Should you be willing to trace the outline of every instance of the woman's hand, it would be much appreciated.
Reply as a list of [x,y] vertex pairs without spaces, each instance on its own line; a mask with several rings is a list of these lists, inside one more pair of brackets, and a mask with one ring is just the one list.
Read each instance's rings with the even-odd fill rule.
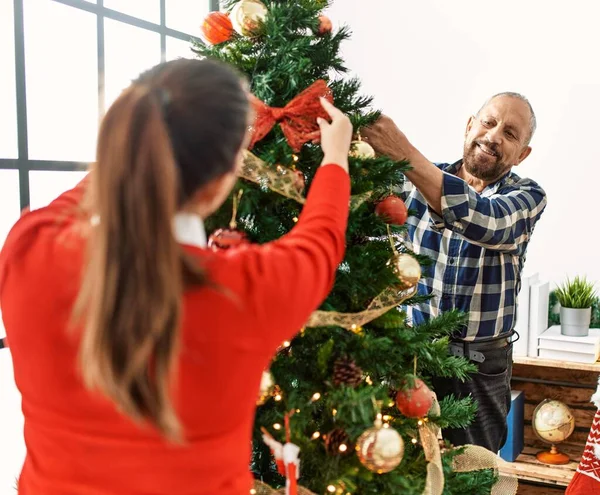
[[330,117],[332,122],[328,122],[324,119],[320,118],[317,119],[321,132],[321,144],[324,154],[322,165],[329,164],[337,164],[348,172],[348,158],[352,137],[353,129],[349,118],[328,101],[324,98],[321,98],[321,104]]

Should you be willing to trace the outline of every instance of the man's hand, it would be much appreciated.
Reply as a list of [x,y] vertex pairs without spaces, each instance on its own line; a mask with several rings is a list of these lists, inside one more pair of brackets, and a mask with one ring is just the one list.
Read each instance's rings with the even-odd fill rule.
[[405,135],[396,125],[391,118],[382,115],[379,120],[369,127],[361,129],[362,138],[373,147],[378,154],[387,156],[397,161],[410,160],[414,154],[415,150]]
[[393,160],[398,161],[408,160],[412,169],[405,172],[406,176],[421,193],[434,211],[440,214],[442,209],[441,204],[443,172],[435,166],[411,144],[404,134],[389,117],[383,115],[376,123],[369,127],[361,130],[362,138],[373,147],[378,154],[387,156]]

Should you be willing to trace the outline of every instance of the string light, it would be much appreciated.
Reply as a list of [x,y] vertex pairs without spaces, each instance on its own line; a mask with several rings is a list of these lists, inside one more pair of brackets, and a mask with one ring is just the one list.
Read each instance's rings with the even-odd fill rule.
[[257,491],[254,489],[250,489],[250,495],[256,495]]
[[346,444],[341,444],[339,447],[339,451],[342,452],[346,452],[348,448]]
[[314,440],[318,439],[321,435],[320,432],[317,431],[313,433],[312,438]]
[[277,423],[276,422],[273,426],[274,429],[278,431],[281,430],[282,426],[281,424]]
[[317,392],[312,396],[312,402],[316,402],[317,401],[321,398],[321,394]]
[[293,154],[292,157],[292,158],[294,162],[298,162],[299,161],[299,157],[297,155]]
[[302,411],[300,409],[296,409],[296,413],[300,413]]
[[378,413],[377,415],[377,419],[380,420],[382,420],[383,417],[381,413]]
[[282,345],[283,345],[284,348],[286,348],[290,347],[291,343],[290,341],[284,341]]
[[383,418],[384,421],[389,421],[393,418],[389,415],[384,415]]
[[360,334],[364,331],[363,330],[362,326],[354,324],[351,327],[351,331],[356,334]]
[[293,217],[293,219],[292,219],[294,223],[297,223],[298,221],[298,217]]
[[282,400],[282,398],[281,394],[277,394],[274,396],[274,400],[278,402]]
[[327,490],[331,493],[335,493],[336,489],[337,488],[333,485],[329,485],[327,488]]
[[390,401],[388,405],[388,407],[393,407],[395,405],[394,401]]
[[388,423],[384,423],[383,426],[383,428],[390,428],[390,425]]
[[332,415],[335,416],[337,415],[337,409],[333,409],[332,411]]
[[414,444],[417,444],[418,440],[415,438],[414,438],[410,441]]
[[422,426],[423,425],[423,421],[421,420],[419,420],[417,424],[419,425],[417,426]]
[[370,376],[367,375],[365,379],[365,382],[369,385],[373,385],[373,382]]

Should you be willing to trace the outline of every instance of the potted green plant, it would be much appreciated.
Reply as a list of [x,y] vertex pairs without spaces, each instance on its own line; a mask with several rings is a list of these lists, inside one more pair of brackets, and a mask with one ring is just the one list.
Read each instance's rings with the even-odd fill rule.
[[560,305],[560,312],[561,334],[569,336],[587,336],[589,332],[591,317],[592,307],[597,300],[597,296],[594,283],[590,282],[584,277],[576,276],[572,281],[568,279],[563,285],[557,288],[556,293],[557,298]]

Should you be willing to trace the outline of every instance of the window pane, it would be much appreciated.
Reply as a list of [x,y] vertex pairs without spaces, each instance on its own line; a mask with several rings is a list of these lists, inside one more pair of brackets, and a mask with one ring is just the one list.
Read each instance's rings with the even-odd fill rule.
[[20,216],[20,204],[19,181],[19,175],[17,170],[0,170],[0,247],[2,246],[9,231]]
[[29,173],[30,187],[30,206],[31,210],[46,206],[55,199],[62,193],[74,187],[77,183],[83,179],[87,172],[81,171],[32,171]]
[[192,50],[192,44],[190,41],[186,41],[171,37],[167,37],[166,42],[166,61],[182,58],[199,58]]
[[197,36],[200,36],[200,27],[206,15],[208,14],[210,5],[209,0],[166,0],[166,24],[169,28]]
[[54,160],[93,161],[95,154],[95,146],[98,123],[96,15],[48,0],[25,0],[25,37],[29,157],[33,159]]
[[0,104],[0,158],[16,158],[18,154],[17,133],[16,95],[15,76],[15,58],[13,2],[5,1],[0,3],[0,68]]
[[159,24],[160,22],[160,5],[159,0],[104,0],[104,6],[111,9],[145,20]]
[[161,54],[159,34],[144,29],[138,28],[114,20],[106,19],[105,24],[105,84],[106,108],[108,108],[119,95],[121,91],[125,88],[142,72],[159,63]]

